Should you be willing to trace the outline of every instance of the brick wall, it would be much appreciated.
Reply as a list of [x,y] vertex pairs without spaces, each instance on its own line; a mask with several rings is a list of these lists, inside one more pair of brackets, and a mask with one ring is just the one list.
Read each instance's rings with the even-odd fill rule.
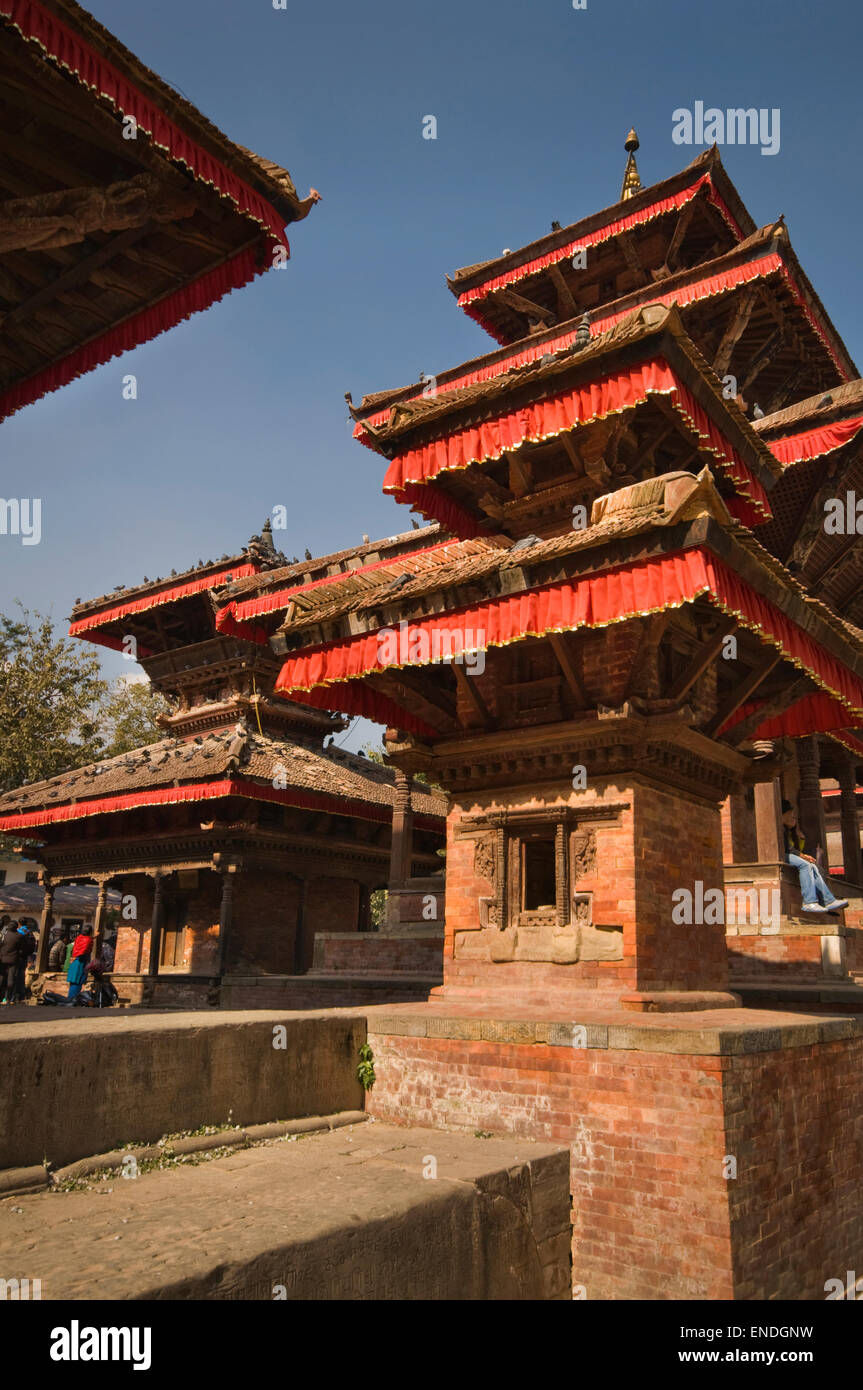
[[231,941],[227,967],[230,972],[244,973],[253,972],[292,973],[294,969],[295,938],[299,895],[299,883],[286,875],[256,868],[238,872],[234,890]]
[[728,938],[728,955],[731,980],[771,977],[778,981],[787,976],[791,981],[819,980],[823,977],[821,935],[793,935],[778,934],[769,936],[749,935]]
[[443,1031],[464,1030],[464,1038],[397,1035],[369,1030],[378,1082],[368,1099],[371,1112],[390,1122],[475,1130],[567,1143],[570,1148],[573,1207],[573,1277],[591,1299],[823,1299],[825,1279],[863,1268],[863,1211],[858,1197],[863,1155],[863,1036],[839,1038],[837,1031],[855,1032],[854,1020],[822,1023],[838,1040],[817,1042],[818,1023],[794,1025],[795,1045],[770,1044],[771,1035],[752,1029],[752,1052],[725,1056],[595,1047],[577,1048],[507,1040],[536,1025],[493,1024],[469,1018],[437,1020]]
[[442,978],[441,937],[394,937],[379,933],[320,933],[316,936],[313,969],[317,972],[338,972],[359,975],[371,972],[379,974],[410,973]]
[[860,1175],[863,1170],[863,1036],[843,1040],[730,1058],[725,1075],[725,1105],[728,1153],[737,1157],[738,1177],[729,1187],[737,1298],[824,1299],[824,1282],[833,1277],[845,1282],[847,1270],[863,1271],[863,1208],[860,1201]]
[[[602,778],[582,792],[560,783],[534,788],[528,796],[520,789],[453,798],[448,818],[445,952],[445,987],[476,992],[486,988],[515,990],[525,1002],[541,1002],[549,989],[569,996],[573,988],[588,991],[597,1000],[611,1000],[628,990],[727,990],[728,973],[723,923],[677,924],[672,921],[673,891],[684,887],[694,894],[697,880],[707,889],[722,887],[722,844],[718,806],[638,778],[625,783]],[[480,898],[494,897],[494,883],[476,870],[476,841],[468,817],[480,810],[537,808],[567,805],[578,810],[597,838],[594,870],[572,878],[571,889],[593,894],[593,923],[600,927],[622,927],[623,960],[580,960],[567,964],[537,961],[495,961],[491,957],[490,931],[481,931]],[[598,813],[610,803],[618,807],[614,819],[603,820]]]
[[369,1031],[377,1079],[368,1101],[371,1112],[390,1122],[484,1130],[528,1139],[560,1141],[570,1146],[573,1211],[573,1280],[584,1287],[588,1299],[727,1299],[732,1296],[731,1251],[727,1191],[721,1168],[723,1148],[722,1058],[688,1057],[432,1038],[386,1037]]
[[694,894],[699,880],[705,891],[724,888],[722,843],[719,806],[641,781],[634,790],[635,818],[634,841],[636,897],[636,920],[631,934],[637,957],[638,988],[642,990],[727,990],[728,972],[724,922],[677,924],[672,919],[674,890],[685,889]]

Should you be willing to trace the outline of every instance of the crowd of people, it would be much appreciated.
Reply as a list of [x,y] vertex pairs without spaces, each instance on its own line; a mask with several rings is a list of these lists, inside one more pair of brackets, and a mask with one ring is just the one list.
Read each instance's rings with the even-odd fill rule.
[[[64,997],[50,991],[43,993],[41,1002],[67,1005],[88,1004],[102,1007],[116,1002],[117,994],[109,978],[114,962],[114,943],[106,938],[100,944],[98,954],[93,956],[93,931],[90,925],[79,925],[76,930],[63,925],[53,933],[47,963],[49,974],[65,973],[68,983],[68,994]],[[39,934],[23,919],[17,920],[5,915],[0,920],[0,1005],[4,1006],[24,1001],[28,995],[26,976],[28,967],[35,967]],[[89,990],[83,989],[89,978]]]

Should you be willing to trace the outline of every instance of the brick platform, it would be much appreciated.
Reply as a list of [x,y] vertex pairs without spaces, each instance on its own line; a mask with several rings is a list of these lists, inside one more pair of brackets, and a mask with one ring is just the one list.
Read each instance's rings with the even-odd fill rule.
[[622,1011],[583,1010],[575,1020],[562,1012],[539,1019],[527,1009],[459,1008],[442,1004],[368,1016],[378,1081],[370,1098],[372,1113],[391,1122],[464,1128],[566,1143],[571,1151],[574,1279],[590,1299],[823,1299],[825,1281],[863,1264],[863,1207],[859,1199],[859,1175],[863,1161],[863,1019],[735,1009],[652,1016],[649,1022]]

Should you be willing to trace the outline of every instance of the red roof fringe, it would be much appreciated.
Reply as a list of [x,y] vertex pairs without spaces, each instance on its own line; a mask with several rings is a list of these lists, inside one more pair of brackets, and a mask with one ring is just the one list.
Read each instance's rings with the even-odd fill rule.
[[[130,616],[216,587],[226,582],[229,576],[238,579],[259,573],[259,567],[251,563],[244,563],[192,579],[166,589],[146,594],[137,599],[127,601],[71,623],[69,631],[69,636],[82,636],[126,616]],[[101,640],[102,645],[114,645],[113,641]],[[122,642],[117,639],[117,646],[122,649]],[[94,641],[100,640],[95,637],[89,637]]]
[[[792,275],[778,254],[772,253],[723,272],[664,293],[656,293],[649,302],[684,307],[693,302],[718,296],[753,280],[781,274],[829,353],[843,379],[848,379],[847,369],[841,365],[825,331],[808,308]],[[572,345],[578,328],[573,327],[554,338],[531,344],[499,360],[440,383],[438,390],[441,394],[497,377],[516,367],[521,367]],[[390,414],[390,406],[368,415],[354,426],[354,437],[373,448],[372,440],[364,427],[366,421],[374,427],[386,423]],[[596,320],[590,326],[592,338],[607,331],[634,311],[632,307]],[[401,403],[420,398],[424,389],[418,389],[415,393],[402,399]]]
[[863,416],[823,425],[801,433],[764,441],[773,454],[785,466],[820,457],[842,447],[851,441],[863,427]]
[[[242,779],[225,779],[215,782],[156,789],[78,802],[0,817],[0,830],[12,833],[32,827],[75,820],[97,815],[153,806],[218,799],[235,796],[276,803],[301,809],[317,810],[389,823],[392,817],[392,808],[353,799],[328,797],[322,794],[279,789]],[[439,824],[432,817],[415,816],[415,823],[439,830]]]
[[13,387],[0,397],[0,421],[109,360],[146,342],[215,302],[234,289],[241,287],[270,267],[258,265],[255,247],[250,247],[240,251],[230,259],[79,347],[60,360]]
[[[472,632],[476,647],[486,649],[549,633],[600,627],[684,605],[702,596],[770,643],[852,712],[850,723],[863,716],[863,681],[704,547],[697,548],[620,566],[602,573],[490,600],[440,616],[410,622],[405,626],[407,648],[416,634]],[[275,689],[307,701],[321,689],[323,707],[357,714],[351,685],[365,676],[407,663],[381,663],[378,630],[321,645],[295,654],[283,664]],[[403,718],[386,721],[408,730]]]
[[[766,490],[663,358],[657,357],[641,364],[502,413],[395,456],[385,475],[383,490],[407,501],[406,487],[414,485],[410,501],[425,507],[434,515],[433,502],[423,503],[421,492],[443,472],[464,469],[472,464],[496,459],[525,442],[538,442],[644,403],[651,393],[677,397],[670,402],[688,422],[736,486],[737,490],[766,521],[772,516]],[[448,528],[458,531],[458,517],[453,515]],[[470,517],[470,525],[476,527],[476,518]]]
[[486,297],[493,291],[514,283],[572,256],[576,251],[600,244],[624,232],[684,206],[697,196],[702,188],[706,189],[708,198],[717,208],[739,241],[743,239],[743,233],[716,189],[711,174],[703,174],[694,184],[674,195],[660,200],[636,212],[617,219],[575,240],[498,275],[493,276],[478,286],[463,292],[457,297],[459,306],[464,307]]

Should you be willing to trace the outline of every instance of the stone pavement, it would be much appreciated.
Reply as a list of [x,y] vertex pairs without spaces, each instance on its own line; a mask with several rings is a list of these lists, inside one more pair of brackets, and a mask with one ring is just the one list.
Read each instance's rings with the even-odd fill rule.
[[570,1297],[569,1153],[560,1146],[395,1127],[372,1121],[229,1154],[200,1164],[91,1183],[91,1191],[48,1192],[0,1201],[0,1277],[40,1279],[43,1300],[151,1299],[362,1299],[413,1300],[566,1299]]

